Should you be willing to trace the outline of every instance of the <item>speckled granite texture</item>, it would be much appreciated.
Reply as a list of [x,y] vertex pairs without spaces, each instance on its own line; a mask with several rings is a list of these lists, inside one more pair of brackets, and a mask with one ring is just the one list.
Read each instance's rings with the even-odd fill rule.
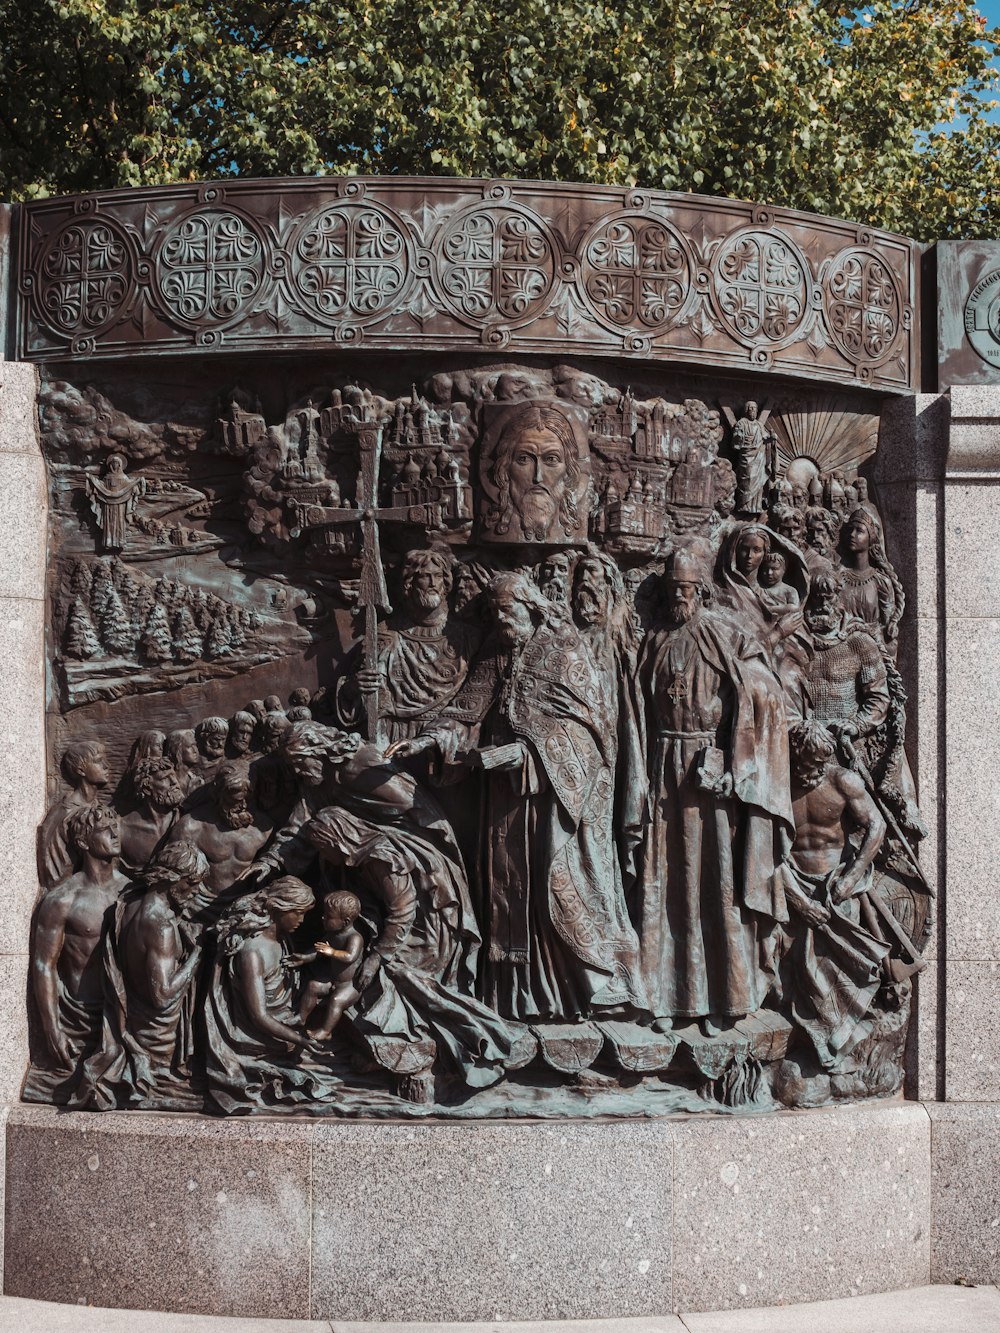
[[14,1107],[8,1120],[7,1292],[69,1302],[232,1315],[359,1320],[488,1321],[642,1317],[872,1292],[928,1282],[930,1260],[930,1119],[920,1104],[888,1103],[746,1117],[707,1116],[693,1121],[402,1123],[218,1121],[175,1116],[67,1113],[44,1107]]

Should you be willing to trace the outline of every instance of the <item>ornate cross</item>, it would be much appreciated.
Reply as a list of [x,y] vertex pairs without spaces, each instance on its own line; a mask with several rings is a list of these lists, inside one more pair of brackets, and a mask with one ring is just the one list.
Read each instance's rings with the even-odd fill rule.
[[675,705],[685,700],[689,697],[689,693],[687,681],[681,671],[675,669],[672,676],[671,683],[666,693]]
[[[433,504],[379,508],[378,500],[383,424],[376,421],[347,417],[342,422],[342,430],[357,437],[360,467],[356,496],[357,508],[296,504],[293,536],[304,530],[360,523],[362,534],[362,561],[359,598],[365,616],[363,662],[366,672],[375,673],[378,668],[378,618],[391,612],[380,549],[379,526],[380,521],[393,521],[438,528],[444,524],[440,506]],[[377,743],[381,740],[378,689],[363,690],[367,740]]]

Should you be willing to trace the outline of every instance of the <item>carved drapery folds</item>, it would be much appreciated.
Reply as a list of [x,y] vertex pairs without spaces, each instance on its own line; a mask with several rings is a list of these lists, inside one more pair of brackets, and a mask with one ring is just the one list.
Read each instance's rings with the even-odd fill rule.
[[[366,1114],[561,1115],[808,1105],[898,1091],[913,977],[930,924],[930,899],[915,855],[923,832],[905,752],[905,699],[897,657],[904,598],[864,469],[877,444],[878,408],[864,395],[745,382],[721,389],[645,372],[609,380],[576,361],[546,369],[513,361],[487,367],[438,352],[420,375],[385,360],[327,379],[287,365],[227,386],[169,376],[146,392],[122,374],[96,384],[44,375],[40,411],[53,495],[49,631],[54,801],[42,829],[31,979],[33,1057],[24,1096],[82,1107]],[[860,374],[903,346],[904,302],[889,260],[839,241],[823,265],[759,217],[710,242],[680,233],[642,197],[586,229],[579,257],[506,185],[423,222],[346,185],[343,198],[295,220],[276,269],[276,229],[220,191],[163,230],[148,260],[131,223],[84,216],[38,246],[37,319],[53,332],[94,340],[134,303],[198,337],[241,328],[279,280],[320,325],[368,339],[405,299],[506,339],[565,303],[568,282],[607,334],[657,338],[711,319],[765,364],[822,326]],[[143,294],[118,280],[146,263]]]

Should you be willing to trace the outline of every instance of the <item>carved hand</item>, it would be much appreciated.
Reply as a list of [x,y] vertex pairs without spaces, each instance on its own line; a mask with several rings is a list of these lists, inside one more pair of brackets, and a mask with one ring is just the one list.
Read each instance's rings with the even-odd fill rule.
[[410,739],[398,741],[387,747],[385,754],[385,759],[402,758],[409,758],[431,748],[434,744],[433,738],[426,736],[418,736]]
[[790,899],[790,904],[811,926],[819,926],[827,922],[830,918],[830,910],[823,904],[806,899],[799,901]]
[[379,953],[373,952],[368,955],[363,962],[355,978],[355,987],[359,992],[363,992],[373,980],[383,961]]
[[381,670],[363,668],[357,672],[355,679],[360,690],[364,693],[373,693],[384,689],[386,682],[385,674]]
[[804,623],[804,615],[802,609],[794,609],[779,619],[777,623],[780,638],[786,637],[800,630]]
[[856,889],[860,878],[852,871],[840,871],[832,878],[830,888],[831,900],[839,906],[850,898]]
[[271,862],[263,860],[252,863],[237,875],[234,882],[251,884],[258,882],[267,876],[274,868]]
[[58,1066],[62,1068],[72,1068],[74,1062],[72,1053],[68,1041],[62,1033],[49,1035],[49,1044]]
[[202,927],[195,923],[187,920],[182,920],[178,922],[178,930],[182,940],[189,949],[195,949],[199,947],[202,933]]
[[560,684],[552,683],[549,687],[547,695],[548,706],[555,715],[577,720],[580,716],[580,702],[568,688]]

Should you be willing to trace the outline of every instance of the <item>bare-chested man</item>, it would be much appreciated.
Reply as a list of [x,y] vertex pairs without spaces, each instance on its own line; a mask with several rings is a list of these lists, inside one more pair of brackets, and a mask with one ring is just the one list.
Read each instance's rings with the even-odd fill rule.
[[[793,809],[796,831],[790,857],[798,870],[813,879],[824,878],[826,894],[834,905],[841,905],[861,890],[862,883],[885,836],[886,825],[859,775],[835,763],[835,743],[828,729],[812,720],[795,725],[790,731]],[[829,918],[829,911],[818,912],[816,900],[810,894],[808,904],[793,903],[812,924],[820,924]],[[856,851],[849,840],[850,835],[860,831],[863,839]]]
[[105,1013],[101,1045],[86,1062],[75,1104],[101,1109],[130,1105],[182,1109],[191,1101],[187,1087],[190,1070],[195,975],[201,959],[199,944],[201,929],[190,920],[188,905],[209,871],[205,856],[189,842],[174,842],[163,848],[116,907],[114,925],[109,933],[105,961],[107,979]]
[[872,883],[871,869],[886,832],[885,822],[859,776],[837,764],[835,739],[825,727],[811,719],[790,727],[793,814],[796,832],[790,855],[782,870],[790,917],[783,949],[782,981],[795,1021],[806,1031],[816,1049],[821,1067],[833,1074],[851,1071],[850,1053],[870,1028],[865,1022],[883,977],[883,964],[891,948],[880,935],[867,895]]
[[111,909],[129,882],[119,869],[120,838],[119,817],[113,809],[91,804],[70,815],[66,832],[71,847],[82,859],[81,869],[45,894],[38,910],[32,944],[32,984],[42,1030],[56,1067],[68,1072],[96,1042],[102,1014],[102,976],[100,947]]
[[143,759],[135,766],[132,776],[133,790],[140,803],[139,808],[122,817],[122,856],[124,864],[134,870],[140,870],[148,864],[156,851],[166,840],[185,796],[172,762],[164,758]]
[[241,873],[252,863],[270,836],[274,826],[271,817],[252,803],[249,772],[246,763],[228,762],[221,766],[209,788],[210,796],[181,817],[171,834],[171,842],[186,841],[197,847],[208,860],[208,873],[194,903],[202,909],[223,898],[236,882]]

